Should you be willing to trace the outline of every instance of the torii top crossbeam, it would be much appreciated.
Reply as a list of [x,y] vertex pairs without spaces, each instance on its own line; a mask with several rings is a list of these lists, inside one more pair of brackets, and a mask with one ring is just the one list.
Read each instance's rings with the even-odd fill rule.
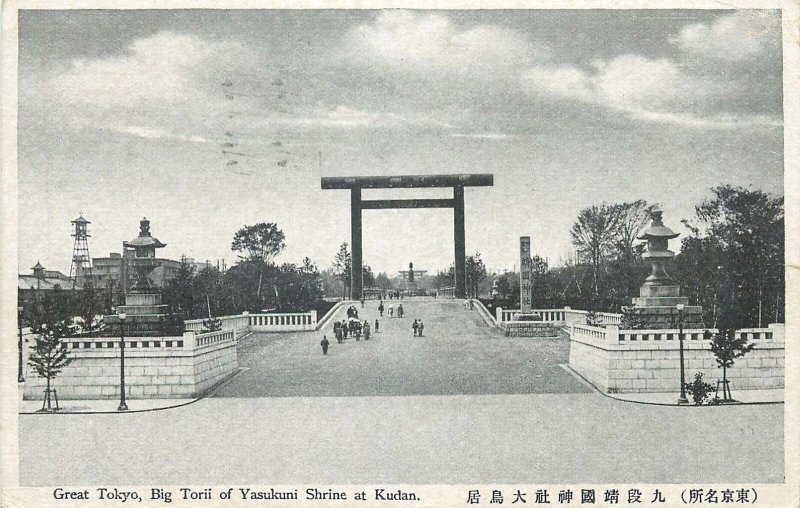
[[321,182],[322,189],[346,189],[357,188],[368,189],[401,188],[450,187],[461,186],[465,187],[488,186],[493,186],[493,174],[441,174],[439,175],[408,175],[386,176],[371,176],[361,177],[357,176],[335,177],[322,177]]

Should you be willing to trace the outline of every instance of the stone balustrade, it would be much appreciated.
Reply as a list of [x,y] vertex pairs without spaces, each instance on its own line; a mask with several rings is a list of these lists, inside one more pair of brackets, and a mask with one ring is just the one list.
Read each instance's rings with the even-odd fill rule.
[[317,320],[317,313],[315,309],[308,312],[298,313],[285,313],[253,314],[249,315],[249,327],[251,331],[268,332],[305,331],[315,331]]
[[[245,313],[240,315],[222,316],[217,318],[221,323],[222,329],[235,329],[239,335],[247,331],[270,332],[305,331],[312,331],[316,328],[317,320],[317,313],[315,309],[308,312],[294,313],[265,313],[251,314]],[[187,331],[203,332],[205,319],[197,319],[185,321]]]
[[[567,326],[571,324],[585,324],[589,313],[588,311],[571,309],[569,306],[562,309],[533,309],[533,312],[539,314],[543,322],[550,322],[562,326]],[[514,320],[515,315],[520,313],[521,309],[505,309],[501,307],[495,307],[495,318],[498,323],[510,322]],[[596,317],[598,324],[607,325],[621,324],[623,314],[601,312],[597,312]]]
[[583,324],[572,324],[570,327],[570,336],[576,339],[605,342],[617,341],[618,339],[614,331],[606,328]]
[[[654,329],[620,330],[618,326],[614,325],[599,327],[582,324],[570,325],[570,335],[577,340],[599,340],[606,344],[619,343],[639,344],[653,342],[670,342],[679,340],[681,329]],[[784,342],[784,324],[770,324],[768,328],[748,328],[735,331],[737,337],[744,337],[749,341],[757,343]],[[718,329],[711,328],[707,329],[683,329],[683,339],[685,343],[708,340],[704,339],[707,331],[713,336],[718,333]]]
[[[241,334],[247,330],[249,326],[248,314],[222,316],[217,318],[221,323],[223,329],[234,329]],[[185,320],[185,331],[204,332],[204,319]]]

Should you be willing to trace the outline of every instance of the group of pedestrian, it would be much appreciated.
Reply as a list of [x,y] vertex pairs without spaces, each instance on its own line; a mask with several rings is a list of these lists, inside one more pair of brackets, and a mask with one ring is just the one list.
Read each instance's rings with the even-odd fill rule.
[[402,299],[404,296],[402,292],[400,291],[389,291],[388,294],[389,299]]
[[[395,311],[393,303],[389,303],[388,306],[388,310],[387,310],[389,317],[394,317]],[[384,310],[386,310],[387,308],[384,307],[384,302],[381,300],[378,306],[378,311],[381,317],[383,317]],[[404,315],[404,310],[402,304],[399,304],[397,308],[397,317],[402,318]]]
[[[370,325],[368,321],[364,319],[363,323],[357,318],[353,317],[346,320],[339,321],[335,321],[333,327],[335,336],[338,343],[341,343],[350,336],[359,341],[363,335],[365,340],[369,340],[370,336]],[[375,325],[376,331],[379,325],[376,319]]]
[[423,337],[424,324],[421,319],[415,319],[412,325],[412,326],[414,337]]
[[[333,331],[338,343],[342,343],[350,337],[354,337],[358,342],[363,335],[364,340],[369,340],[373,329],[367,319],[361,321],[358,316],[358,311],[354,304],[347,308],[347,319],[333,322]],[[412,328],[414,337],[424,337],[424,322],[420,319],[413,319]],[[385,305],[383,300],[380,301],[377,309],[381,318],[386,310],[388,313],[389,317],[394,317],[394,305],[391,303]],[[325,334],[320,344],[322,347],[323,355],[327,355],[330,344]],[[404,310],[401,302],[397,307],[397,318],[404,318]],[[378,333],[380,325],[378,319],[375,319],[374,326],[374,333]]]

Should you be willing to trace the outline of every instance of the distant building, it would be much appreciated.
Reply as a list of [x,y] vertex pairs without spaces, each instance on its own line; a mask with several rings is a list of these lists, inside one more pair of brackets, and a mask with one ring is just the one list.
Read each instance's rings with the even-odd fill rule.
[[[64,290],[73,290],[73,281],[66,275],[59,271],[47,270],[38,262],[32,269],[32,274],[26,275],[18,274],[18,297],[20,302],[26,302],[31,300],[36,291],[51,291],[57,288]],[[75,285],[74,289],[80,289],[80,285]]]
[[[130,262],[134,255],[133,249],[125,248],[122,253],[112,252],[106,257],[98,257],[92,258],[92,278],[96,286],[104,288],[115,287],[124,292],[134,284],[135,271],[130,269]],[[150,280],[158,287],[165,287],[169,281],[175,278],[181,266],[181,261],[162,258],[154,258],[158,265],[149,275]],[[200,266],[205,267],[205,263]]]

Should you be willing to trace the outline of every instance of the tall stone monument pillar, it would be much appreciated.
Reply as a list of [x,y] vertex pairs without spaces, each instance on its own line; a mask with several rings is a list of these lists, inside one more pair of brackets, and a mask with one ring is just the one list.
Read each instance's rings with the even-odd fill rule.
[[520,307],[521,305],[520,313],[524,315],[532,314],[532,268],[530,236],[522,236],[520,239]]
[[532,295],[533,285],[531,249],[531,241],[529,236],[521,236],[520,241],[520,312],[515,314],[512,321],[500,322],[499,327],[504,330],[507,336],[517,336],[541,338],[556,338],[559,333],[558,328],[550,322],[543,322],[540,315],[532,311]]

